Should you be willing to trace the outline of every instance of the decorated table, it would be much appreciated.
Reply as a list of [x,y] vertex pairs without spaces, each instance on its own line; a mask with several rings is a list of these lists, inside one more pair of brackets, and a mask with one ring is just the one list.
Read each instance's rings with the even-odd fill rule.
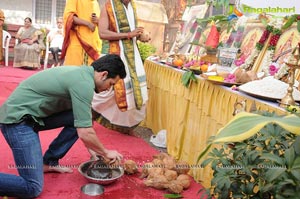
[[209,187],[212,171],[208,168],[201,168],[200,164],[196,164],[199,155],[205,147],[209,137],[213,135],[233,117],[234,106],[236,102],[246,100],[247,112],[254,103],[258,110],[264,110],[274,112],[278,114],[286,114],[285,110],[279,107],[278,103],[266,101],[249,96],[241,92],[232,90],[231,88],[215,84],[197,76],[197,83],[193,83],[187,88],[182,85],[181,78],[184,71],[147,59],[144,65],[146,70],[149,98],[147,109],[147,113],[144,125],[150,128],[156,133],[165,128],[167,132],[167,149],[169,154],[178,159],[186,161],[190,164],[191,170],[191,175],[205,187]]

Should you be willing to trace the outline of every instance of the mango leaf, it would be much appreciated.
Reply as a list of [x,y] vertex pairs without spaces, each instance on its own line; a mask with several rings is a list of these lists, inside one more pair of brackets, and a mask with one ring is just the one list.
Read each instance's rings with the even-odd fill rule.
[[263,18],[262,17],[261,22],[264,26],[267,26],[268,24],[268,22],[266,18]]
[[300,121],[299,117],[293,114],[287,116],[281,117],[271,117],[263,116],[258,114],[245,112],[241,112],[234,117],[229,123],[219,130],[212,143],[235,142],[239,142],[244,140],[254,135],[262,129],[266,125],[270,123],[275,123],[294,134],[299,135],[300,133]]
[[296,15],[291,15],[293,16],[290,16],[286,23],[282,26],[283,31],[284,30],[290,27],[296,19]]

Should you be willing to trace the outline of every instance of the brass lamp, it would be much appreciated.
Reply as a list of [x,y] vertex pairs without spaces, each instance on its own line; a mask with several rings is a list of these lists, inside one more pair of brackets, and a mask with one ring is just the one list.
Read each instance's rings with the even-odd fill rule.
[[176,33],[175,44],[174,51],[175,55],[178,55],[179,51],[179,45],[181,38],[181,34],[180,27],[179,25],[177,32]]
[[287,94],[283,97],[279,103],[280,107],[285,108],[290,105],[294,105],[296,104],[292,94],[293,92],[293,88],[295,80],[295,70],[300,68],[300,42],[297,47],[294,48],[291,54],[288,58],[288,60],[286,63],[288,67],[289,65],[289,76],[288,83],[289,85],[287,90]]

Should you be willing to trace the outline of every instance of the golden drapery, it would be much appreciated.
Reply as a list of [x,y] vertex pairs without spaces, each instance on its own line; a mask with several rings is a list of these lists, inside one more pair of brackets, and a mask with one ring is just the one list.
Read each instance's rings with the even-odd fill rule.
[[144,125],[150,128],[155,133],[163,129],[167,129],[167,147],[168,153],[177,159],[183,160],[188,162],[192,168],[190,174],[205,187],[210,186],[210,182],[212,175],[212,170],[208,167],[200,169],[200,165],[196,165],[197,158],[204,148],[209,137],[216,134],[217,130],[224,126],[233,116],[234,106],[234,102],[246,99],[248,111],[254,101],[258,110],[274,111],[278,114],[285,114],[284,110],[280,108],[275,104],[270,103],[247,96],[228,88],[213,84],[203,79],[198,79],[198,84],[192,83],[189,88],[184,87],[181,82],[181,77],[183,73],[170,67],[161,65],[146,59],[145,66],[149,97],[147,108],[147,113]]

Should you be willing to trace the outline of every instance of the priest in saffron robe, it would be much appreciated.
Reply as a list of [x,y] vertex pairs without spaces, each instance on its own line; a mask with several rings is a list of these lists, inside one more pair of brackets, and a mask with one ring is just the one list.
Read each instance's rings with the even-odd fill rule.
[[97,0],[68,0],[65,7],[64,14],[64,20],[65,34],[64,41],[62,49],[61,58],[62,60],[64,57],[64,65],[80,66],[85,65],[89,66],[92,62],[100,57],[102,43],[99,37],[98,30],[98,21],[100,14],[100,8]]

